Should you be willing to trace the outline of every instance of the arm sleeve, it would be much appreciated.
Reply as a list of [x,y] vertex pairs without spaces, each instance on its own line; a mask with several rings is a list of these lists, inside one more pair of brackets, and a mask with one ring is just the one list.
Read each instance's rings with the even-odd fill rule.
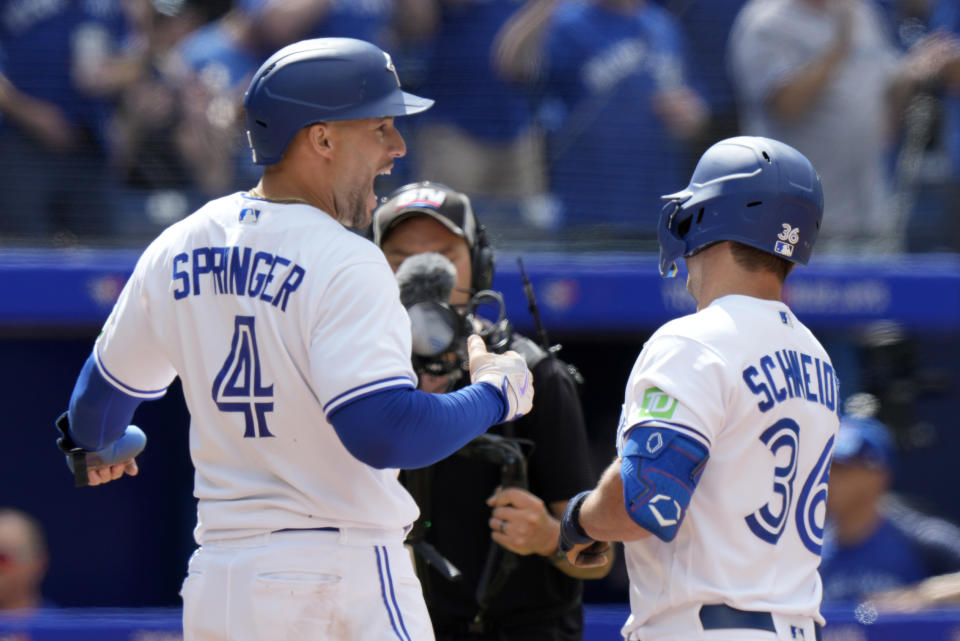
[[76,382],[69,404],[68,417],[70,428],[70,435],[78,446],[90,451],[98,450],[112,443],[123,436],[141,399],[127,394],[113,386],[101,373],[96,362],[95,351],[87,359]]
[[629,433],[622,452],[621,475],[623,486],[625,510],[633,521],[665,542],[669,542],[674,539],[684,518],[692,496],[709,456],[703,444],[669,428],[658,428],[646,430],[634,430]]
[[486,383],[479,383],[448,394],[431,394],[408,388],[382,390],[338,406],[328,417],[344,446],[359,460],[375,468],[416,468],[428,465],[447,457],[499,420],[505,410],[503,397],[495,387]]

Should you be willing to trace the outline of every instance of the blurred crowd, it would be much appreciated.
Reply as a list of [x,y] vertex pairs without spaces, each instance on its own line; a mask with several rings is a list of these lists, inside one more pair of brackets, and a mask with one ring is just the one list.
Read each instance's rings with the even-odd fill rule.
[[499,243],[559,243],[572,249],[654,248],[660,195],[680,190],[694,160],[712,141],[739,133],[774,136],[800,149],[822,173],[827,209],[818,249],[845,253],[960,250],[960,218],[956,207],[960,167],[960,0],[234,0],[0,0],[0,244],[141,244],[213,196],[251,187],[258,177],[243,136],[242,97],[250,76],[267,56],[284,44],[308,37],[342,36],[368,39],[391,52],[405,87],[438,100],[425,117],[403,125],[411,153],[378,188],[382,195],[411,180],[430,179],[469,193]]

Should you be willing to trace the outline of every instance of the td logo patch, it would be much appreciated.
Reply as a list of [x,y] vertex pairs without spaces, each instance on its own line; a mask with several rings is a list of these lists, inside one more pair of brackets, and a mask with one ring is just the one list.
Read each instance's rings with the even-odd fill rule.
[[638,418],[646,418],[669,419],[672,417],[679,402],[656,387],[650,387],[645,390],[640,408],[638,410]]

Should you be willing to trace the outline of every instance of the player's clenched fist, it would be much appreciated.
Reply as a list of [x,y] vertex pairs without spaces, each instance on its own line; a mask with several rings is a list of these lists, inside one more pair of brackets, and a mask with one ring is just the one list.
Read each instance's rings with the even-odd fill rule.
[[492,384],[504,394],[507,402],[507,411],[500,422],[511,421],[529,412],[532,406],[534,392],[533,385],[533,377],[523,357],[511,350],[502,354],[488,353],[483,340],[479,335],[474,334],[467,338],[471,383],[485,382]]

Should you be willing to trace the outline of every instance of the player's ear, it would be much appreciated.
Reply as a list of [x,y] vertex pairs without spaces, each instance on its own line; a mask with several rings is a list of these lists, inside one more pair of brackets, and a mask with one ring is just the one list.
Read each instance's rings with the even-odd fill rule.
[[306,127],[301,133],[305,135],[307,145],[313,152],[324,156],[328,156],[332,150],[331,137],[331,128],[330,123],[320,122]]

